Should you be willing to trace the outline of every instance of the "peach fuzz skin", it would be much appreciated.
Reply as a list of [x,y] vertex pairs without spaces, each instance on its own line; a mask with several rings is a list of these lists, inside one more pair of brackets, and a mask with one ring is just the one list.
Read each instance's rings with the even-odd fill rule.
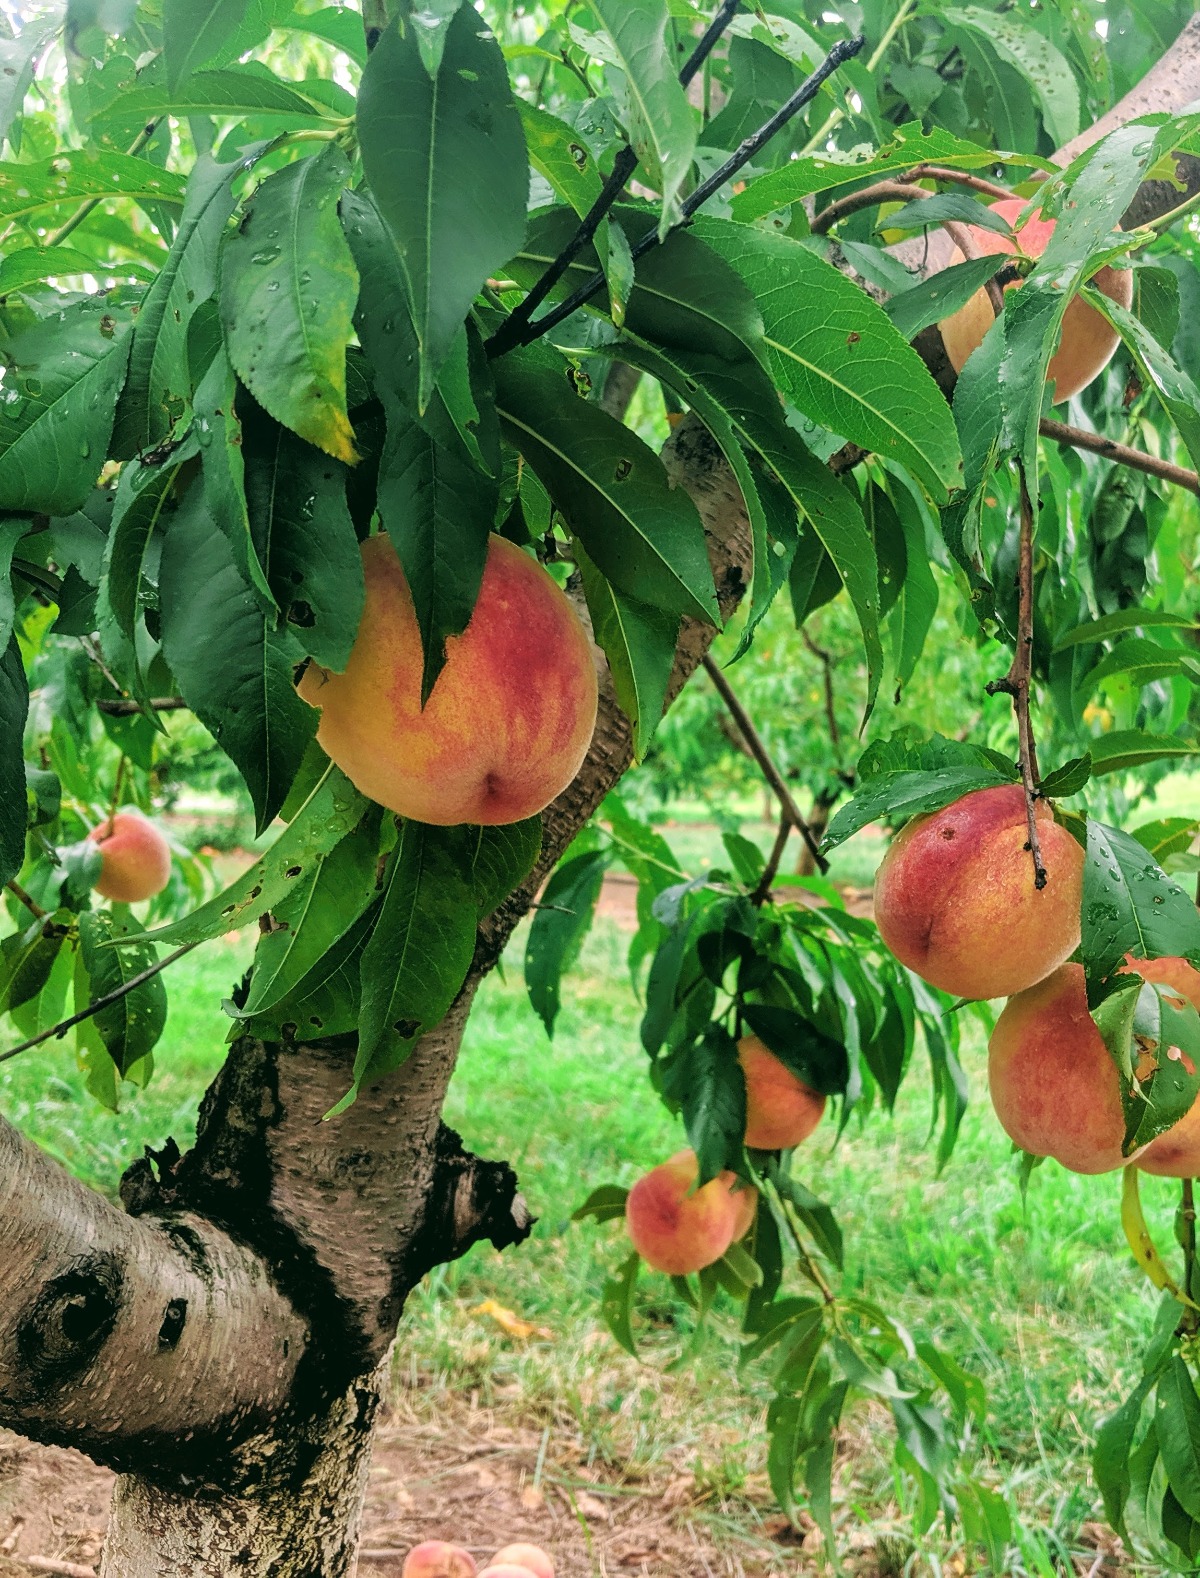
[[[1054,402],[1064,402],[1087,386],[1105,367],[1117,348],[1119,338],[1098,312],[1078,296],[1069,302],[1063,318],[1059,347],[1050,361],[1047,378],[1055,384]],[[987,290],[981,289],[961,308],[939,324],[947,355],[956,372],[960,372],[971,354],[981,343],[996,317]],[[1012,238],[976,226],[968,226],[977,253],[984,255],[1013,255],[1018,249],[1033,259],[1042,256],[1056,225],[1038,215],[1030,219]],[[1132,270],[1103,267],[1089,283],[1102,294],[1126,309],[1132,305]],[[989,208],[1013,225],[1026,205],[1024,199],[1014,198],[990,203]],[[947,266],[963,262],[963,255],[956,246]],[[1021,281],[1012,281],[1005,289],[1018,289]]]
[[986,999],[1008,996],[1034,986],[1070,956],[1079,943],[1084,855],[1074,838],[1054,821],[1049,806],[1039,800],[1036,814],[1048,885],[1037,891],[1027,838],[1024,794],[1019,785],[1004,785],[972,792],[934,814],[913,819],[896,837],[877,871],[874,893],[875,916],[882,938],[895,957],[931,984],[962,999]]
[[1089,1014],[1083,967],[1067,963],[1034,987],[1013,997],[999,1016],[989,1044],[988,1079],[992,1102],[1002,1127],[1017,1144],[1036,1156],[1050,1156],[1075,1173],[1100,1174],[1127,1164],[1121,1151],[1125,1125],[1116,1066]]
[[298,685],[302,698],[322,710],[317,741],[363,794],[404,817],[437,825],[513,823],[541,811],[568,786],[581,766],[596,725],[597,677],[590,639],[570,602],[545,569],[509,541],[492,535],[477,605],[465,632],[446,641],[446,663],[423,710],[420,704],[422,647],[412,600],[400,561],[386,534],[362,544],[366,596],[361,625],[344,674],[336,674],[311,663]]
[[505,1547],[492,1558],[492,1567],[510,1565],[525,1569],[537,1578],[555,1578],[554,1564],[549,1555],[538,1546],[526,1543],[515,1543]]
[[720,1259],[729,1247],[746,1208],[736,1199],[724,1174],[695,1191],[699,1163],[693,1151],[684,1149],[639,1179],[630,1191],[626,1204],[626,1225],[633,1246],[650,1267],[676,1276],[696,1272]]
[[539,1578],[534,1570],[526,1565],[508,1562],[488,1566],[479,1574],[479,1578]]
[[100,875],[95,884],[96,891],[111,902],[136,903],[156,895],[165,887],[170,877],[171,853],[166,838],[147,818],[136,812],[118,811],[114,816],[89,832],[87,837],[99,847],[102,859]]
[[738,1041],[738,1056],[746,1083],[746,1145],[754,1149],[775,1150],[794,1147],[809,1137],[818,1125],[825,1109],[826,1098],[807,1085],[777,1058],[756,1035],[748,1035]]
[[[1200,1098],[1184,1116],[1169,1129],[1149,1143],[1138,1159],[1139,1169],[1155,1175],[1180,1178],[1200,1176]],[[1183,958],[1166,957],[1154,960],[1135,960],[1127,957],[1126,968],[1139,974],[1146,980],[1171,988],[1200,1011],[1200,973]]]
[[427,1541],[413,1548],[405,1558],[400,1578],[475,1578],[477,1567],[475,1561],[468,1552],[451,1544],[439,1541]]

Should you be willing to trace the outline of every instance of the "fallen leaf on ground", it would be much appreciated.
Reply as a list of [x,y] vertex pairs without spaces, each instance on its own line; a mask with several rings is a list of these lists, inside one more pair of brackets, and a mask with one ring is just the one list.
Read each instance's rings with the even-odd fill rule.
[[486,1299],[473,1309],[472,1313],[489,1317],[510,1336],[523,1340],[536,1336],[545,1339],[552,1339],[553,1334],[549,1329],[538,1326],[523,1319],[514,1312],[492,1299]]

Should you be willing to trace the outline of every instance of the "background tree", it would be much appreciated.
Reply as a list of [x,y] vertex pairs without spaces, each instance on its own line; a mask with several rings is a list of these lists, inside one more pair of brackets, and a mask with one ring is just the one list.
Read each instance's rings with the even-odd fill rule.
[[[232,995],[229,1059],[204,1101],[196,1147],[131,1161],[117,1211],[4,1126],[2,1237],[11,1273],[0,1307],[1,1417],[33,1439],[70,1442],[120,1470],[105,1573],[350,1572],[374,1420],[401,1306],[421,1276],[484,1237],[508,1246],[531,1226],[510,1168],[468,1155],[438,1116],[474,992],[553,870],[528,941],[527,977],[546,1024],[605,866],[619,858],[639,877],[650,1077],[685,1125],[703,1184],[728,1170],[760,1192],[754,1229],[676,1292],[699,1309],[733,1298],[770,1380],[771,1483],[790,1512],[800,1483],[826,1527],[836,1428],[856,1395],[885,1397],[926,1519],[954,1513],[1003,1560],[1003,1513],[955,1462],[979,1394],[957,1367],[839,1282],[837,1222],[774,1152],[747,1151],[742,1041],[752,1032],[839,1115],[894,1101],[921,1028],[950,1149],[964,1103],[951,1005],[888,955],[871,923],[770,897],[796,813],[788,804],[771,858],[730,837],[729,868],[694,878],[612,792],[725,624],[744,651],[785,586],[798,623],[837,601],[857,627],[859,699],[875,734],[834,763],[857,788],[825,840],[1019,781],[1036,861],[1035,800],[1078,796],[1115,815],[1104,781],[1194,756],[1195,407],[1194,118],[1170,113],[1197,97],[1197,33],[1173,7],[847,8],[607,4],[530,10],[437,3],[310,11],[183,1],[99,8],[77,1],[6,43],[9,162],[1,168],[0,548],[12,573],[0,683],[0,862],[12,932],[2,943],[4,1005],[25,1035],[9,1056],[72,1028],[100,1100],[151,1076],[172,958],[237,926],[260,925],[254,969]],[[354,787],[365,771],[305,701],[331,703],[395,551],[413,604],[401,661],[419,726],[432,727],[496,553],[551,596],[535,555],[564,583],[603,651],[597,726],[579,773],[539,814],[491,816],[500,770],[483,772],[482,828],[426,798],[418,820],[387,814]],[[1195,909],[1158,862],[1179,863],[1196,823],[1119,831],[1075,803],[1061,818],[1086,845],[1081,959],[1126,1113],[1125,1156],[1177,1123],[1196,1096],[1197,1012],[1117,971],[1125,956],[1200,958]],[[285,824],[251,871],[203,902],[186,862],[140,911],[98,903],[115,813],[156,803],[170,756],[163,720],[184,708],[203,723],[246,782],[260,831]],[[1143,1384],[1104,1433],[1098,1465],[1111,1511],[1191,1555],[1200,1515],[1190,1474],[1193,1234],[1179,1282],[1145,1246],[1132,1167],[1126,1205],[1132,1241],[1167,1295]],[[991,748],[998,701],[971,693],[951,738],[885,721],[917,676],[941,599],[1014,708],[1006,750]],[[1069,299],[1079,290],[1128,349],[1060,420],[1043,387]],[[479,735],[502,730],[505,707],[571,693],[558,640],[545,666],[504,687],[505,656],[530,629],[511,618],[473,690]],[[971,227],[1000,234],[984,202],[1013,189],[1058,223],[1041,256],[985,253]],[[936,325],[983,292],[999,313],[954,390]],[[632,381],[636,372],[681,421],[659,457],[618,419]],[[367,705],[361,719],[385,779],[413,774],[414,753]],[[634,1344],[638,1265],[631,1256],[604,1302],[619,1339]],[[1103,268],[1133,266],[1129,309],[1088,287]],[[624,1198],[602,1187],[587,1209],[620,1215]]]

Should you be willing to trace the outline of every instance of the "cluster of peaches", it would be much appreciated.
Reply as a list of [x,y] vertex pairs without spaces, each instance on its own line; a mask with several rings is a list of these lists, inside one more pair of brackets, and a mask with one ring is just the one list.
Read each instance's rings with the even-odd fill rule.
[[442,1541],[426,1541],[413,1548],[408,1554],[403,1565],[401,1578],[477,1578],[520,1578],[554,1578],[554,1562],[539,1546],[526,1543],[510,1544],[496,1553],[484,1569],[480,1570],[471,1554],[460,1547]]
[[[634,1185],[626,1200],[626,1227],[634,1247],[650,1267],[677,1276],[699,1271],[721,1259],[733,1243],[744,1237],[754,1222],[758,1201],[758,1191],[727,1170],[696,1190],[699,1166],[695,1153],[687,1148],[653,1169]],[[814,1132],[824,1111],[825,1097],[803,1082],[753,1034],[738,1042],[738,1056],[746,1086],[745,1145],[756,1150],[779,1150],[797,1146]]]
[[[931,984],[962,999],[1007,998],[989,1046],[989,1088],[995,1111],[1006,1132],[1024,1150],[1086,1175],[1111,1171],[1133,1160],[1148,1173],[1187,1178],[1200,1173],[1200,1103],[1131,1159],[1122,1154],[1125,1125],[1117,1068],[1089,1012],[1083,966],[1066,962],[1079,945],[1084,854],[1077,842],[1041,801],[1035,813],[1048,884],[1038,891],[1028,850],[1025,800],[1019,784],[975,791],[934,814],[913,819],[895,839],[876,874],[875,917],[884,941],[898,959]],[[1140,961],[1129,957],[1124,967],[1200,1007],[1200,973],[1179,956]]]

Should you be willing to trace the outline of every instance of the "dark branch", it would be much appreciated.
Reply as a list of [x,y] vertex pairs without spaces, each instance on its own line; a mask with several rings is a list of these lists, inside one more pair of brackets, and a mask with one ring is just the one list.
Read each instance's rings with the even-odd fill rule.
[[710,655],[706,654],[703,659],[703,666],[742,734],[751,753],[793,827],[798,831],[808,847],[819,870],[824,875],[829,868],[809,827],[752,721],[733,691],[723,671]]
[[1097,434],[1088,432],[1050,418],[1042,418],[1039,425],[1040,434],[1059,443],[1087,451],[1181,487],[1200,496],[1200,477],[1197,473]]
[[[133,699],[101,699],[96,702],[98,710],[110,716],[118,717],[140,715],[143,710],[140,704]],[[151,698],[150,705],[153,710],[161,712],[187,709],[187,703],[180,697]]]
[[[599,195],[571,238],[521,303],[488,342],[486,347],[489,357],[499,356],[534,337],[527,334],[533,314],[546,299],[574,261],[591,243],[599,227],[621,195],[639,160],[632,147],[626,145],[617,155],[613,169]],[[691,82],[709,55],[740,5],[741,0],[723,0],[721,7],[680,72],[679,81],[684,88]]]
[[948,168],[933,164],[923,164],[906,173],[905,180],[911,182],[930,179],[958,184],[984,195],[999,200],[1011,199],[1014,194],[1011,190],[972,173]]
[[769,898],[774,881],[778,873],[783,854],[792,828],[791,818],[785,810],[782,816],[774,844],[762,876],[751,898],[751,902],[756,906],[760,906]]
[[47,918],[48,912],[36,903],[31,895],[13,878],[5,884],[8,890],[26,907],[35,918],[43,920]]
[[[667,232],[667,236],[687,225],[702,205],[759,153],[790,120],[814,98],[829,77],[863,48],[866,39],[861,36],[837,44],[818,68],[767,122],[743,142],[733,155],[696,188],[682,206],[680,219]],[[535,322],[525,321],[514,331],[512,325],[520,314],[524,320],[529,297],[487,343],[488,354],[493,357],[536,340],[568,318],[604,288],[605,274],[598,270],[560,305]],[[660,242],[656,227],[649,230],[631,249],[635,261]]]

